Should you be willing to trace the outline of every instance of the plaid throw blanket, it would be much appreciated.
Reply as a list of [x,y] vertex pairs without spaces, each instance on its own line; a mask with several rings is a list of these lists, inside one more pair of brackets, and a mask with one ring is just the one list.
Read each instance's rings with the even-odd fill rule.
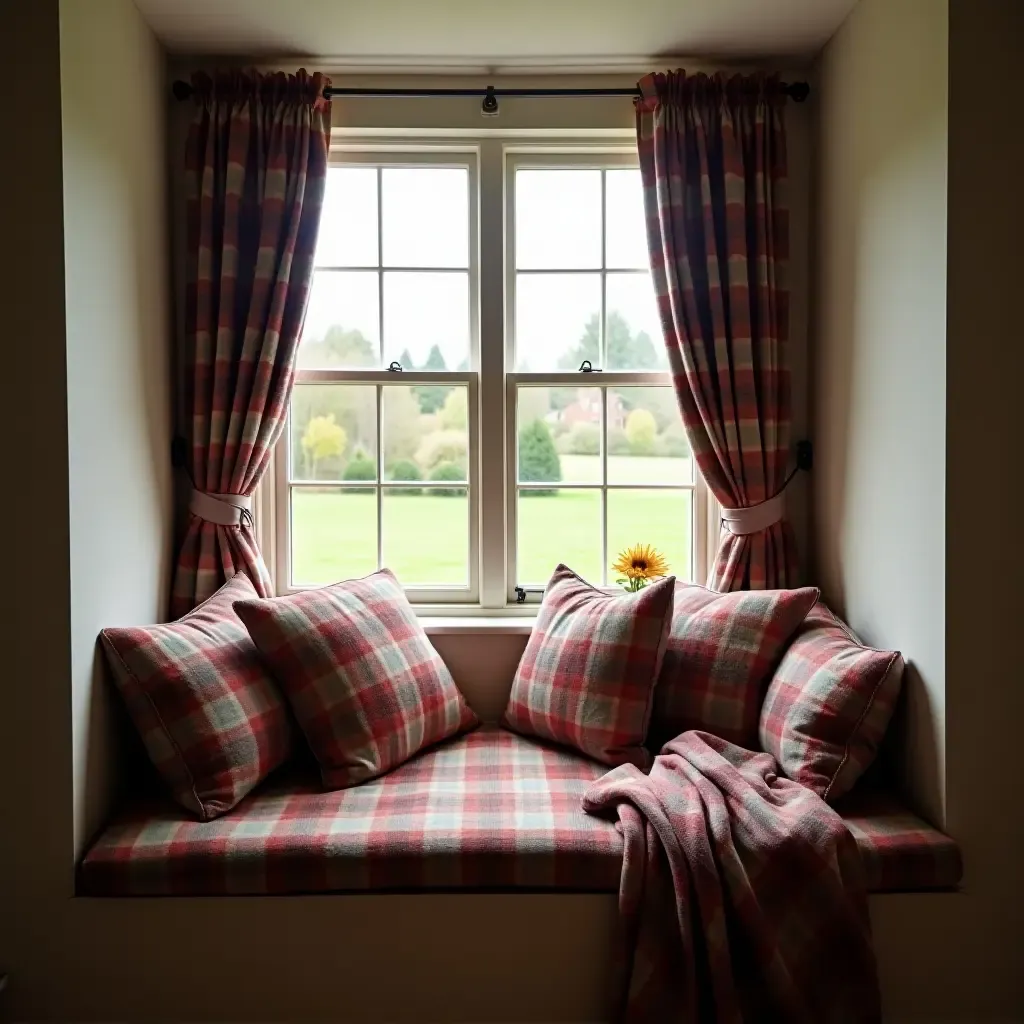
[[707,733],[690,731],[665,744],[648,776],[629,764],[614,769],[590,787],[583,798],[586,812],[616,818],[625,846],[619,898],[622,930],[620,1003],[614,1019],[634,1024],[677,1022],[860,1022],[880,1020],[879,997],[862,867],[856,845],[839,816],[810,790],[777,775],[772,756],[750,752]]

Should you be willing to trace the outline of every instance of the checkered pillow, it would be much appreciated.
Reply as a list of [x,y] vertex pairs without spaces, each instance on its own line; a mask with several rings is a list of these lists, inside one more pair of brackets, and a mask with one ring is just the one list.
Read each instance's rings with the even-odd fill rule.
[[677,584],[670,630],[655,698],[649,742],[654,751],[683,731],[694,729],[706,731],[749,749],[756,749],[759,715],[763,694],[788,642],[819,596],[815,588],[718,593],[695,585]]
[[761,712],[759,732],[762,748],[775,757],[784,773],[831,802],[848,792],[874,759],[894,709],[902,681],[904,661],[898,652],[876,650],[861,645],[824,604],[813,607],[785,654],[769,686]]
[[223,585],[211,598],[176,622],[145,627],[103,629],[100,637],[116,682],[153,763],[179,803],[202,820],[210,820],[234,807],[251,789],[289,756],[293,732],[285,705],[248,634],[232,607],[235,601],[258,596],[248,577],[240,573]]
[[425,748],[478,725],[480,721],[465,702],[440,656],[435,652],[394,574],[385,569],[364,578],[284,597],[240,602],[234,606],[280,683],[320,765],[323,782],[330,789],[344,788],[384,774]]
[[546,589],[538,616],[516,673],[503,722],[515,731],[568,745],[609,766],[631,763],[645,769],[651,760],[643,745],[652,706],[652,693],[663,654],[672,605],[674,577],[657,581],[637,593],[608,594],[585,582],[565,566],[559,565]]

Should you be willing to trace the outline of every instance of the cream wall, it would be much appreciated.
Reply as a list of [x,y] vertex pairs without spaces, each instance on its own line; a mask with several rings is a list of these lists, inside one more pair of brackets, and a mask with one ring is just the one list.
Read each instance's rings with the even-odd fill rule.
[[906,768],[919,805],[941,824],[944,814],[945,600],[944,596],[945,384],[947,89],[947,0],[862,0],[824,52],[818,71],[819,144],[816,318],[812,393],[816,463],[813,477],[816,573],[825,595],[869,643],[903,650],[908,657],[906,739],[916,755]]
[[1018,287],[1024,156],[1018,131],[1024,45],[1024,5],[1002,0],[861,0],[819,63],[818,282],[812,343],[814,358],[814,529],[817,570],[826,594],[871,643],[902,648],[911,663],[904,735],[906,781],[918,804],[961,842],[966,860],[963,893],[942,897],[901,896],[872,905],[888,1018],[938,1020],[1024,1019],[1022,899],[1020,723],[1024,718],[1024,678],[1015,644],[1019,601],[1009,592],[1024,571],[1020,547],[1008,537],[1020,517],[1010,498],[1022,460],[1018,389],[1022,376]]
[[60,8],[69,432],[70,443],[73,771],[75,786],[75,847],[78,851],[103,822],[116,754],[110,697],[95,637],[103,626],[161,621],[169,588],[173,505],[170,463],[170,327],[167,225],[164,68],[162,51],[129,0],[62,0]]

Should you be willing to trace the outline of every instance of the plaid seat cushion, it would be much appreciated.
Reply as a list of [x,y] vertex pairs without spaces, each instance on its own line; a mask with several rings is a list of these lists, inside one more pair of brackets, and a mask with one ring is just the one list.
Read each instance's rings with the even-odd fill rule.
[[950,889],[959,885],[963,871],[961,852],[956,842],[912,813],[892,794],[885,791],[866,790],[852,792],[836,803],[836,808],[856,841],[862,857],[869,891],[878,892]]
[[570,746],[609,766],[632,763],[643,769],[651,762],[644,745],[651,711],[653,691],[662,657],[672,605],[674,578],[661,579],[636,593],[609,594],[588,584],[565,566],[559,564],[545,590],[538,617],[518,666],[503,723],[515,731]]
[[774,755],[784,774],[810,788],[830,802],[849,792],[875,757],[895,707],[903,676],[903,657],[897,652],[876,650],[861,645],[843,623],[820,601],[808,614],[783,657],[768,688],[761,711],[759,732],[762,749]]
[[606,769],[578,755],[487,726],[421,755],[384,777],[353,788],[325,793],[310,779],[268,785],[218,821],[202,824],[187,820],[170,805],[139,806],[116,819],[88,854],[80,870],[84,889],[96,895],[279,893],[318,891],[473,888],[567,888],[615,892],[619,878],[622,842],[612,823],[583,814],[582,794]]
[[[192,821],[166,800],[146,801],[126,810],[113,821],[86,856],[80,870],[80,890],[94,896],[207,895],[438,889],[549,889],[618,892],[623,842],[613,823],[582,813],[583,792],[607,769],[577,754],[487,725],[417,757],[386,776],[349,789],[323,792],[315,779],[296,777],[269,782],[215,822]],[[957,845],[884,795],[851,796],[837,806],[861,849],[872,891],[948,888],[957,884],[961,873]]]
[[395,576],[386,569],[364,578],[283,597],[238,602],[234,607],[283,689],[320,765],[324,785],[331,789],[350,786],[384,774],[424,748],[480,724],[456,687],[448,668],[434,650]]
[[649,743],[654,750],[683,731],[694,729],[706,731],[752,750],[757,749],[758,723],[764,691],[789,641],[817,599],[818,589],[743,591],[720,593],[692,584],[677,584],[670,631],[656,691]]
[[288,757],[292,744],[292,729],[285,705],[246,630],[232,608],[234,601],[258,596],[247,575],[239,573],[221,587],[211,598],[176,622],[146,627],[104,629],[101,634],[103,647],[117,685],[153,763],[180,805],[206,821],[234,807],[256,784]]

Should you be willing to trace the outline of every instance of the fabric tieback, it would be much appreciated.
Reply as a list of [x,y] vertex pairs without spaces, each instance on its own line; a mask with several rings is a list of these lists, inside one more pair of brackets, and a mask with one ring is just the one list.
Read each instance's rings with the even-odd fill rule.
[[192,488],[189,507],[191,513],[204,520],[219,525],[233,527],[244,525],[251,528],[253,524],[251,497],[245,495],[208,493]]
[[722,508],[721,515],[723,526],[735,535],[748,535],[760,532],[782,520],[784,513],[784,500],[783,491],[772,498],[751,507],[730,509]]

